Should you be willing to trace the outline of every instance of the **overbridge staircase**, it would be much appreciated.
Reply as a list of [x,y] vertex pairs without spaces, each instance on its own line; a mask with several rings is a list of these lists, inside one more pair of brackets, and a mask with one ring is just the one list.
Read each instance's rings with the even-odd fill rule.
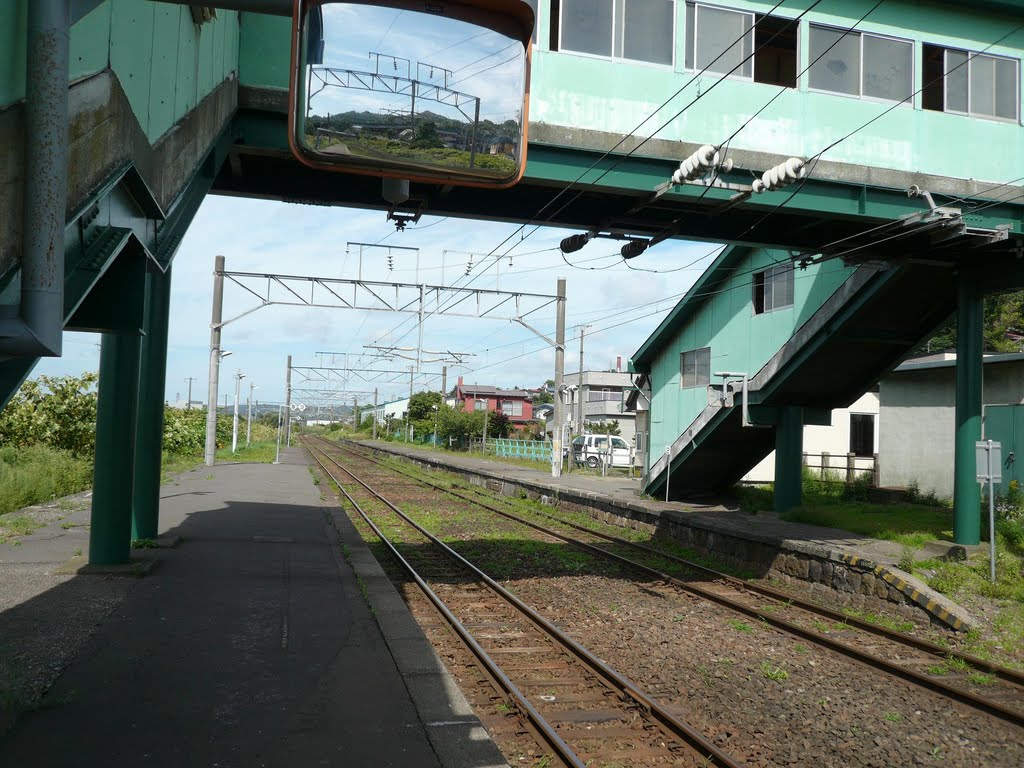
[[[860,266],[748,382],[748,399],[753,411],[770,417],[772,410],[783,406],[803,406],[811,424],[820,422],[831,409],[848,406],[903,359],[918,344],[946,320],[956,309],[958,268],[954,262],[915,263],[870,263]],[[736,393],[722,405],[708,405],[651,466],[643,481],[644,491],[656,497],[664,495],[668,471],[670,495],[675,498],[729,489],[775,448],[775,428],[770,425],[744,427],[740,393]]]

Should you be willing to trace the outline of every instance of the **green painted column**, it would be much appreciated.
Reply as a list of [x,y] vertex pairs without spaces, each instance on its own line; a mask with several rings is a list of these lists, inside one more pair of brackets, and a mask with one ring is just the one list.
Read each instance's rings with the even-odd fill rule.
[[779,409],[778,423],[776,425],[774,508],[778,514],[800,505],[802,501],[802,475],[803,453],[802,448],[803,426],[803,409],[798,406],[784,406]]
[[113,565],[128,564],[130,553],[135,441],[135,427],[138,396],[141,337],[134,334],[103,333],[102,337],[97,415],[96,450],[89,549],[89,564],[94,565]]
[[132,539],[156,539],[158,534],[163,427],[171,279],[170,269],[165,273],[151,263],[146,276],[146,296],[143,338],[141,348],[141,362],[138,409],[135,436],[135,473],[132,508]]
[[978,291],[977,276],[973,271],[963,270],[959,276],[958,293],[955,423],[954,510],[954,542],[963,545],[979,544],[980,540],[980,489],[976,477],[975,443],[981,439],[983,371],[983,298]]

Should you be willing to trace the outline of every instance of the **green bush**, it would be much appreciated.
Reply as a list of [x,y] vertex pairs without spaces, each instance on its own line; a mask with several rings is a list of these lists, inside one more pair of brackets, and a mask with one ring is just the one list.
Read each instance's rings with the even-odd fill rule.
[[27,506],[88,489],[92,482],[93,468],[91,460],[73,455],[70,451],[39,445],[25,448],[5,447],[0,449],[0,514],[5,514]]
[[[205,450],[207,412],[203,409],[192,409],[188,410],[166,407],[164,414],[163,450],[170,453],[186,455],[202,455]],[[217,422],[217,448],[230,446],[232,434],[232,416],[218,413]],[[272,439],[264,436],[256,437],[269,428],[254,422],[253,440]],[[245,435],[245,424],[240,421],[239,434],[243,443]],[[277,432],[271,429],[275,438]]]
[[98,374],[86,372],[79,377],[51,377],[42,375],[36,380],[25,381],[0,414],[0,445],[24,447],[35,446],[48,446],[82,456],[91,455],[95,449],[95,433],[97,394],[95,390]]

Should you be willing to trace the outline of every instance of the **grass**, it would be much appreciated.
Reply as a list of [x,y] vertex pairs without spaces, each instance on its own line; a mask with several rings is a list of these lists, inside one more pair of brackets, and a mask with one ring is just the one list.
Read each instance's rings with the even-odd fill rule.
[[945,508],[913,504],[880,505],[854,501],[840,501],[823,503],[807,503],[781,515],[785,520],[837,528],[871,537],[895,542],[916,550],[929,541],[937,539],[952,541],[952,511]]
[[0,516],[0,543],[7,543],[10,539],[31,534],[31,533],[39,528],[43,527],[43,523],[39,523],[24,515],[10,514]]
[[22,508],[79,492],[91,487],[93,470],[91,460],[74,456],[68,452],[43,446],[34,446],[25,448],[0,447],[0,517]]
[[746,633],[753,632],[753,627],[750,625],[738,619],[730,619],[728,622],[729,626],[737,631]]
[[889,712],[882,716],[886,721],[894,723],[898,723],[902,720],[902,716],[895,712]]
[[762,676],[766,679],[776,681],[783,681],[789,678],[789,673],[779,666],[774,665],[767,661],[762,662],[760,669]]
[[863,611],[851,608],[843,608],[842,612],[846,615],[856,619],[880,626],[890,630],[905,633],[913,631],[916,627],[913,621],[905,620],[901,620],[882,614],[876,614],[871,612]]

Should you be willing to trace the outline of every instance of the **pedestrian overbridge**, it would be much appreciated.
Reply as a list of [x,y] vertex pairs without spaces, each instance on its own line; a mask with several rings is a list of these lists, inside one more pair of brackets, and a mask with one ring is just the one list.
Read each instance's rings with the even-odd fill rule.
[[[797,3],[742,0],[713,6],[676,0],[642,12],[626,7],[595,15],[568,1],[538,0],[530,83],[527,163],[520,183],[500,191],[412,181],[404,198],[387,200],[379,178],[316,169],[297,160],[289,145],[292,0],[222,0],[211,5],[147,0],[16,0],[0,5],[0,40],[11,55],[0,59],[0,283],[0,394],[5,403],[41,356],[60,355],[63,329],[102,333],[98,442],[91,555],[96,563],[127,560],[131,520],[137,538],[152,537],[156,527],[169,294],[174,253],[204,196],[210,193],[379,209],[403,224],[426,214],[566,227],[568,233],[628,238],[631,257],[669,237],[779,249],[792,261],[811,263],[821,255],[853,264],[892,264],[924,317],[940,320],[959,304],[961,312],[977,313],[983,293],[1020,285],[1024,231],[1024,144],[1020,119],[1024,10],[1019,2],[933,3],[925,9],[907,0]],[[791,177],[758,192],[753,181],[795,159]],[[926,291],[917,276],[941,270],[941,290]],[[878,370],[899,358],[898,345],[863,369]],[[978,426],[968,418],[964,445]],[[485,74],[485,61],[462,78]],[[972,338],[962,353],[981,354]],[[688,157],[690,170],[671,178]],[[969,272],[971,290],[957,289]]]

